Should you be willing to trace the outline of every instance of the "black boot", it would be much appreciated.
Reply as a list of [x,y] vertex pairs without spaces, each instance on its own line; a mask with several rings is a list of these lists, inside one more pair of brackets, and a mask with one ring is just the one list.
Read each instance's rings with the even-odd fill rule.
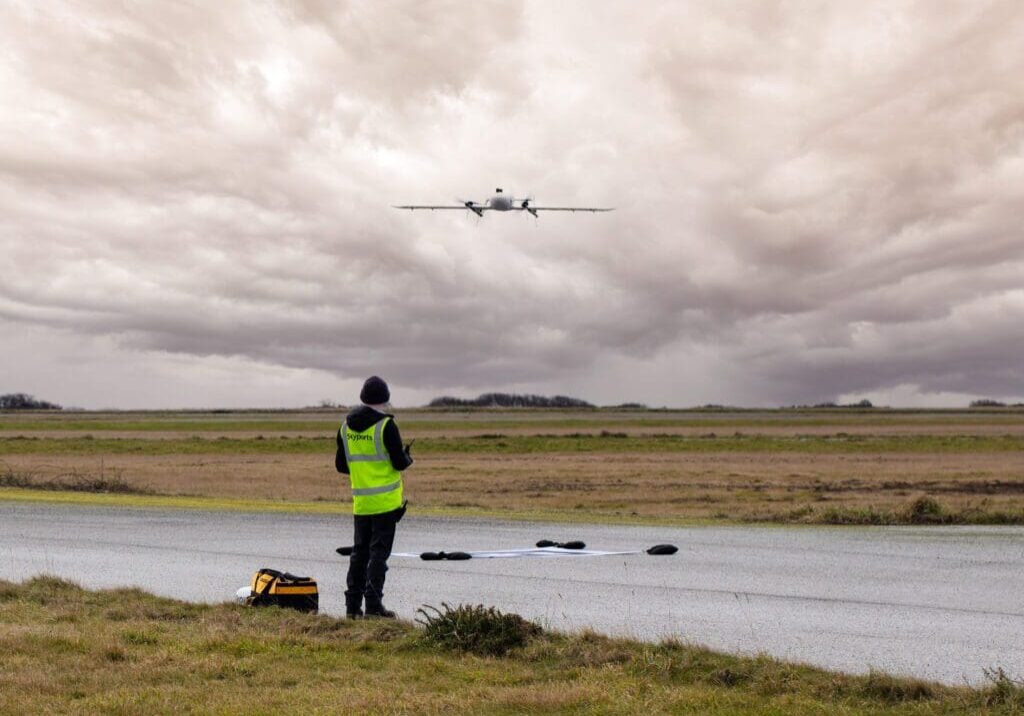
[[355,595],[346,594],[346,617],[350,619],[358,619],[364,616],[362,605],[363,600],[362,595],[358,595],[358,600],[355,599]]
[[367,617],[371,617],[391,619],[397,618],[395,612],[387,609],[382,603],[374,605],[367,605],[365,615]]

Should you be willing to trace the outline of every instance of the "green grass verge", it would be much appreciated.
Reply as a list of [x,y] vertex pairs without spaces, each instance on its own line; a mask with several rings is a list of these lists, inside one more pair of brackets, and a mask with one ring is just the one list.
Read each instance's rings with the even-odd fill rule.
[[[786,510],[751,514],[739,517],[718,516],[711,518],[674,517],[625,514],[621,512],[594,509],[540,510],[489,509],[471,506],[445,507],[414,505],[411,513],[418,516],[577,524],[640,525],[690,527],[696,526],[757,524],[761,526],[795,527],[828,526],[967,525],[1024,525],[1024,510],[997,510],[974,508],[955,510],[928,496],[913,499],[897,509],[888,510],[871,507],[833,507],[818,508],[808,505]],[[336,515],[351,513],[351,503],[347,501],[298,501],[104,492],[73,489],[56,489],[50,486],[38,488],[0,487],[0,502],[36,502],[54,504],[161,509],[185,509],[244,512]]]
[[[651,453],[782,452],[824,454],[849,453],[936,453],[1015,452],[1024,450],[1024,435],[851,435],[847,434],[786,436],[732,434],[728,436],[636,435],[603,432],[562,435],[519,435],[487,434],[465,437],[422,437],[415,442],[418,454],[465,454],[610,453]],[[331,454],[335,448],[335,436],[307,437],[203,438],[199,436],[171,439],[105,438],[86,435],[72,438],[45,438],[18,436],[0,438],[0,455],[133,455],[262,454]]]
[[[350,501],[296,501],[146,494],[103,493],[31,488],[0,488],[0,501],[45,503],[87,506],[165,509],[185,509],[245,512],[267,512],[301,514],[351,514]],[[411,514],[426,517],[444,517],[575,524],[605,524],[687,526],[731,524],[731,520],[648,517],[629,516],[594,510],[492,510],[474,507],[438,507],[412,505]]]
[[[997,670],[983,688],[954,687],[878,673],[850,676],[762,657],[737,657],[674,641],[646,644],[591,634],[566,635],[516,627],[515,619],[497,623],[491,610],[459,611],[460,639],[445,638],[445,631],[384,620],[349,621],[276,609],[255,609],[234,605],[197,605],[156,597],[135,589],[88,591],[53,577],[37,577],[20,584],[0,580],[0,684],[6,713],[251,713],[698,714],[1017,714],[1024,708],[1024,687]],[[500,638],[508,649],[503,657],[474,654],[472,631],[489,627],[487,645]],[[510,629],[525,638],[513,641],[506,636]]]
[[136,508],[209,510],[216,511],[297,513],[302,514],[351,514],[351,502],[310,501],[306,502],[260,499],[142,494],[104,493],[25,488],[0,488],[0,501],[23,502],[33,502],[89,506],[112,506]]

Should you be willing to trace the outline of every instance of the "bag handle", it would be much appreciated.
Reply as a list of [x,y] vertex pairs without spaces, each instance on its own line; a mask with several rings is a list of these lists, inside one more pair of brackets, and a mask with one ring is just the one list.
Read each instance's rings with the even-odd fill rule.
[[262,588],[257,594],[257,597],[263,597],[268,593],[272,585],[279,581],[283,575],[279,571],[267,568],[263,568],[258,571],[258,575],[268,575],[272,579],[268,579]]

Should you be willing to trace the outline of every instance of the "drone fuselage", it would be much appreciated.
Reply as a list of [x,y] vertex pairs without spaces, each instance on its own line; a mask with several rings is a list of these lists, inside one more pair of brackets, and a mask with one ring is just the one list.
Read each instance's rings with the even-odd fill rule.
[[499,187],[493,196],[488,200],[487,205],[489,209],[497,211],[508,211],[516,208],[514,205],[514,198],[510,195],[505,195]]

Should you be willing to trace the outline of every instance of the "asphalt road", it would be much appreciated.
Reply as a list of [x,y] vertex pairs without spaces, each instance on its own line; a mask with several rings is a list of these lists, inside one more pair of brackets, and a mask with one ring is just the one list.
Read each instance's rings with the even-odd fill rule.
[[[492,605],[561,630],[585,629],[655,641],[669,636],[727,651],[770,655],[854,673],[875,669],[954,683],[983,683],[985,668],[1000,667],[1020,678],[1024,669],[1024,528],[804,528],[718,527],[678,528],[560,525],[424,518],[411,514],[400,524],[395,551],[481,550],[531,546],[539,539],[582,540],[595,549],[629,550],[669,541],[679,546],[677,555],[498,559],[443,563],[393,557],[385,602],[408,620],[422,604],[465,603]],[[161,595],[204,602],[229,601],[257,568],[267,566],[313,576],[320,582],[322,612],[342,614],[346,562],[333,549],[350,542],[351,519],[339,517],[59,506],[0,502],[0,577],[18,581],[43,573],[61,576],[89,587],[137,586]]]

